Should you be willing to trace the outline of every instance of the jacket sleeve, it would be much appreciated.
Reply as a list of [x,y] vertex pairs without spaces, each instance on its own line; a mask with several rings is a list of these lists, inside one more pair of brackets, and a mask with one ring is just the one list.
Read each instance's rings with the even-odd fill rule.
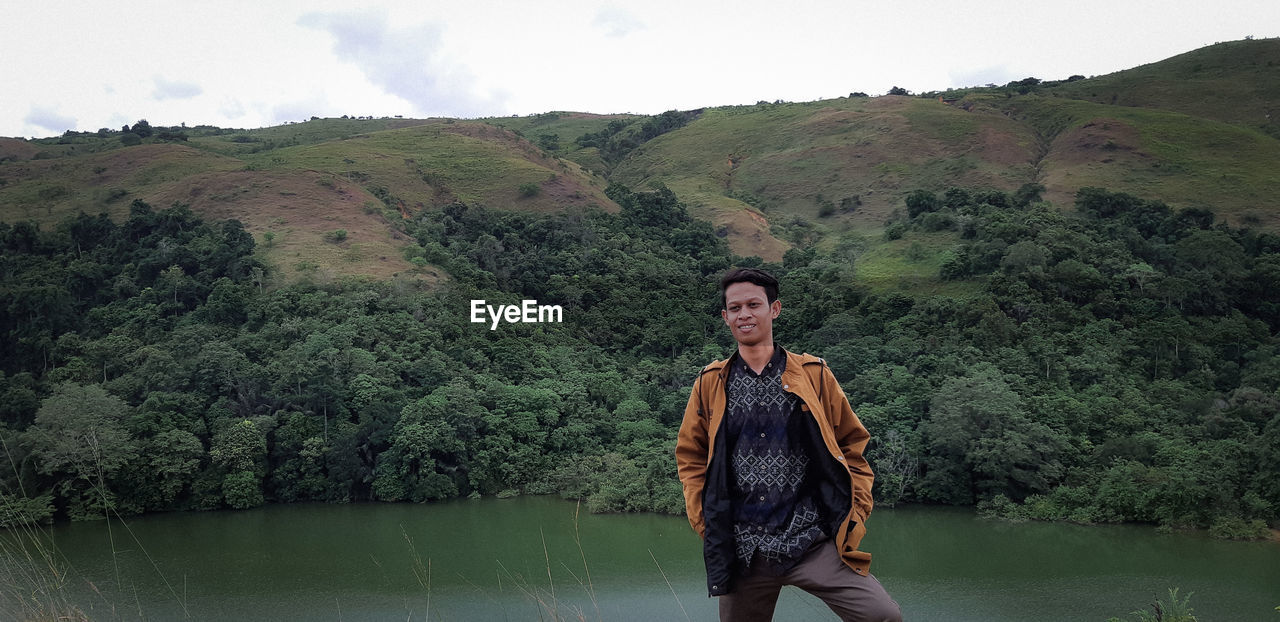
[[829,368],[824,364],[821,371],[824,376],[822,402],[826,407],[827,415],[832,426],[836,441],[845,459],[845,463],[852,476],[854,503],[862,521],[866,520],[873,507],[872,489],[874,475],[864,455],[869,439],[869,434],[852,409],[845,394]]
[[695,384],[688,401],[678,435],[675,453],[678,475],[682,483],[687,515],[691,526],[700,536],[704,536],[704,524],[702,508],[702,499],[708,456],[708,414],[703,412],[700,402],[700,378]]

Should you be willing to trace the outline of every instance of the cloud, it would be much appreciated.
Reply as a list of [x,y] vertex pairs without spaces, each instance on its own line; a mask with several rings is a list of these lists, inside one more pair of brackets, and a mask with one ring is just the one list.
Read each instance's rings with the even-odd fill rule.
[[154,76],[153,81],[155,87],[152,93],[152,97],[157,100],[176,99],[189,99],[201,95],[203,91],[202,87],[193,83],[178,81],[170,81],[161,76]]
[[218,109],[219,114],[228,119],[238,119],[244,117],[246,113],[245,107],[239,99],[233,98],[225,98],[220,105]]
[[604,6],[598,10],[591,24],[603,29],[606,36],[613,38],[620,38],[647,27],[643,22],[624,9],[614,6]]
[[431,22],[393,30],[388,23],[386,12],[381,10],[350,13],[311,13],[299,19],[300,25],[325,31],[334,38],[334,53],[342,60],[354,64],[371,83],[388,93],[406,100],[414,107],[417,113],[429,115],[442,114],[465,117],[492,114],[502,106],[498,96],[476,94],[476,78],[463,66],[443,53],[443,27]]
[[326,97],[321,93],[313,93],[306,97],[296,99],[273,106],[270,111],[270,120],[274,123],[284,123],[292,121],[306,121],[310,116],[325,115],[330,106]]
[[24,119],[24,123],[46,130],[51,133],[60,134],[66,130],[75,128],[78,119],[57,113],[54,109],[34,104]]
[[1027,77],[1023,75],[1017,75],[1015,71],[1004,65],[999,65],[967,70],[949,72],[949,76],[952,85],[958,88],[981,86],[988,84],[1004,85],[1011,81]]

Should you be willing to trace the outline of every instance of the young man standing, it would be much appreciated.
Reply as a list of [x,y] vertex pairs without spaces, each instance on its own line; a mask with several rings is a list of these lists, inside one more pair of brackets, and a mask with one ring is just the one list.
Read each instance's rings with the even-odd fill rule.
[[758,269],[734,269],[721,278],[722,317],[739,345],[735,355],[704,367],[696,381],[684,414],[675,453],[690,523],[703,539],[709,593],[719,597],[720,620],[771,620],[782,585],[794,585],[817,596],[845,621],[901,621],[899,606],[868,571],[871,555],[857,550],[872,506],[872,472],[862,454],[869,437],[825,362],[808,354],[794,354],[773,343],[772,323],[781,313],[777,279]]

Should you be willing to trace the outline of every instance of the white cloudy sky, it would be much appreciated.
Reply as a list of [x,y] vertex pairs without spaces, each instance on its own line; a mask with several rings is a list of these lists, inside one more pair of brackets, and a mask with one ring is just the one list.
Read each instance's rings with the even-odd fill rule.
[[810,1],[587,0],[419,0],[414,2],[302,0],[117,1],[0,0],[0,136],[42,136],[125,125],[146,117],[152,125],[211,124],[226,127],[258,127],[317,116],[493,116],[561,110],[647,113],[767,100],[805,101],[863,91],[876,96],[895,86],[924,91],[1024,78],[1061,79],[1073,74],[1098,75],[1151,62],[1220,41],[1280,36],[1280,3],[1275,0],[1160,1],[1152,0],[876,0]]

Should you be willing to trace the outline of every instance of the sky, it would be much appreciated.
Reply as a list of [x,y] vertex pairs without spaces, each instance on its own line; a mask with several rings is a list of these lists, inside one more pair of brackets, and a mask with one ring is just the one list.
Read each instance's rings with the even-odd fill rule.
[[340,115],[468,118],[559,111],[656,114],[668,110],[774,101],[809,101],[861,92],[879,96],[895,85],[916,92],[1011,81],[1032,76],[1047,80],[1100,75],[1157,61],[1221,41],[1280,36],[1280,3],[1275,0],[1160,1],[1138,0],[947,0],[812,1],[584,0],[418,0],[413,2],[302,0],[118,1],[0,0],[0,136],[41,137],[124,126],[145,118],[152,126],[201,125],[252,128]]

